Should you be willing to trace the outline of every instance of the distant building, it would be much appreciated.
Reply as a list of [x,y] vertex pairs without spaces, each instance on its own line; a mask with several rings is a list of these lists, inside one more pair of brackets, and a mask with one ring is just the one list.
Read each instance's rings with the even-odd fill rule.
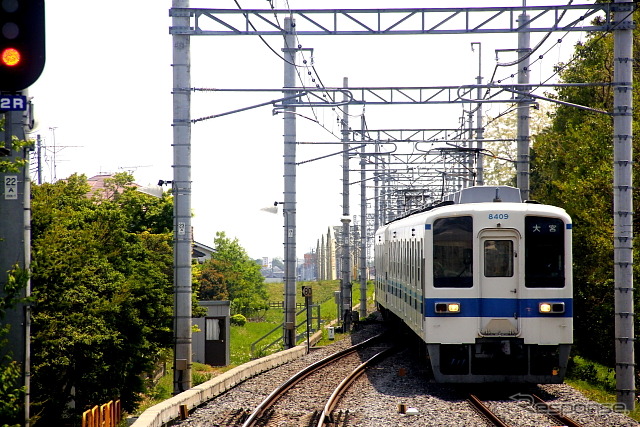
[[317,256],[316,252],[312,251],[312,252],[304,254],[304,259],[298,263],[299,268],[298,277],[303,281],[308,281],[317,280]]
[[192,258],[200,264],[204,263],[207,260],[211,259],[212,255],[215,251],[215,249],[200,243],[194,241],[192,245]]
[[337,245],[336,241],[334,228],[329,227],[326,235],[324,235],[318,240],[315,260],[316,264],[317,280],[337,280],[337,268],[336,249]]
[[[87,182],[91,188],[87,195],[89,197],[100,194],[103,199],[111,199],[115,193],[112,188],[108,188],[105,184],[105,180],[114,178],[114,174],[100,174],[94,176],[87,179]],[[128,185],[137,188],[141,186],[135,183]]]
[[261,273],[267,283],[276,283],[284,281],[284,270],[277,266],[273,266],[272,263],[270,266],[261,268]]

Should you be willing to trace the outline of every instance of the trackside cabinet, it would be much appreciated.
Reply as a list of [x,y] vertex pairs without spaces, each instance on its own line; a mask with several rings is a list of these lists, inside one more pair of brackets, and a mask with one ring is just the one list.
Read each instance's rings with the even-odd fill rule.
[[201,318],[193,318],[193,324],[198,326],[199,332],[193,333],[192,337],[193,357],[193,361],[206,364],[213,366],[227,366],[230,362],[230,301],[199,301],[199,305],[207,308],[207,313],[205,317]]

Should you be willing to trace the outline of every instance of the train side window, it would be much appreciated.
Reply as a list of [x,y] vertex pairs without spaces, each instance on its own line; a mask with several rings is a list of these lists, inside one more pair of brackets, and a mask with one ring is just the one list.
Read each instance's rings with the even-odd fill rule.
[[513,277],[514,270],[513,265],[514,254],[513,253],[513,241],[509,240],[486,240],[484,243],[484,273],[485,277]]
[[434,287],[451,287],[464,288],[473,286],[473,279],[472,275],[473,267],[473,222],[471,216],[460,216],[462,217],[440,218],[433,223],[433,279]]
[[424,262],[422,252],[422,239],[420,239],[418,248],[417,263],[417,269],[418,267],[417,276],[418,284],[421,290],[422,288],[423,290],[423,282],[424,284],[423,276],[423,266]]
[[525,221],[525,286],[531,288],[541,288],[545,287],[560,288],[565,287],[565,242],[564,235],[565,225],[562,219],[533,216],[526,216]]

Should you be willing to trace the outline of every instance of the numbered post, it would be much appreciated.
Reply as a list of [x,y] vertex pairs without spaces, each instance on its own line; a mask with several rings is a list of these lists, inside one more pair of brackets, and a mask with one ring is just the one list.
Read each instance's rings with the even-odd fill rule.
[[4,200],[18,200],[18,177],[15,175],[7,175],[4,179]]
[[310,315],[310,308],[312,296],[312,288],[309,286],[302,286],[302,295],[305,299],[306,319],[306,324],[307,346],[307,353],[311,352],[310,351],[310,322],[311,324]]

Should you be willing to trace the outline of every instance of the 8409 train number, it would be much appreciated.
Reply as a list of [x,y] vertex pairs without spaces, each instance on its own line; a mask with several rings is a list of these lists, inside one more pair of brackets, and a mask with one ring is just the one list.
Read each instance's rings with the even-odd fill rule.
[[488,219],[491,220],[508,220],[509,218],[509,214],[507,213],[492,213],[488,214]]

